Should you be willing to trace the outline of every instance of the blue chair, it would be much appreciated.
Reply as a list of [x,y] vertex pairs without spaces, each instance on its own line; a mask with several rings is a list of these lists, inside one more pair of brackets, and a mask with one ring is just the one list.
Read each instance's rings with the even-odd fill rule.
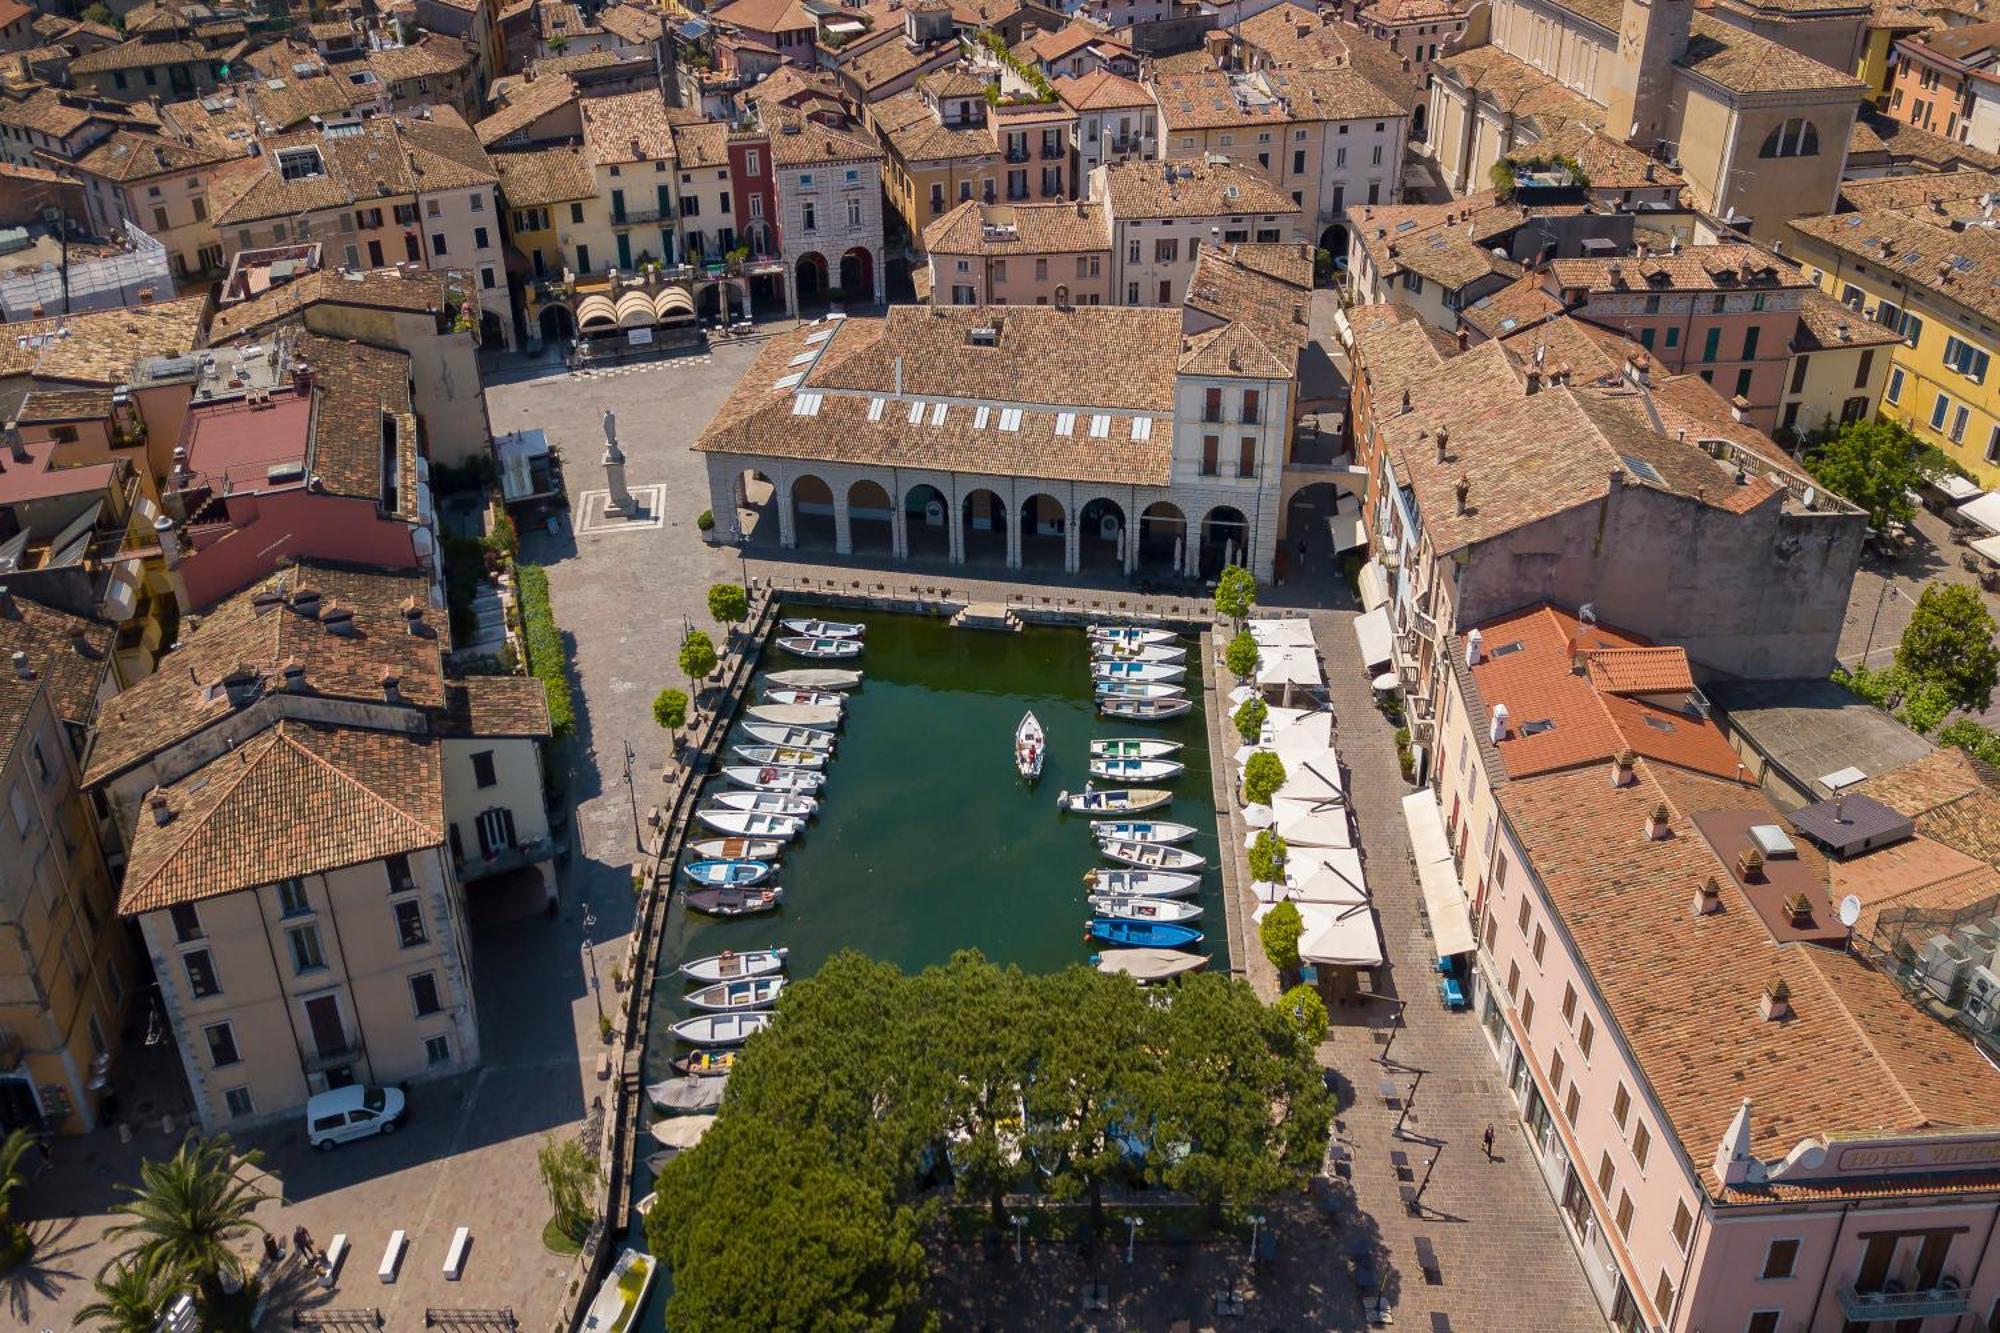
[[1463,987],[1456,977],[1446,976],[1440,979],[1441,998],[1448,1010],[1457,1011],[1467,1009],[1469,1004]]

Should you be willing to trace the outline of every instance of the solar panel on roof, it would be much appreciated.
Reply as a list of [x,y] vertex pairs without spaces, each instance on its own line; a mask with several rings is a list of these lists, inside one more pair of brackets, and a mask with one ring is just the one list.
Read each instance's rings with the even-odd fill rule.
[[1643,479],[1664,485],[1664,478],[1651,463],[1641,459],[1621,455],[1621,461],[1635,474]]

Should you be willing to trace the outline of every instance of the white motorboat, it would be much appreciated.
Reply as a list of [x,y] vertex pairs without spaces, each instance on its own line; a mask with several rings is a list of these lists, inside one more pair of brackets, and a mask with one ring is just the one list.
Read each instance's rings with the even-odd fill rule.
[[817,639],[859,639],[865,635],[865,625],[859,623],[830,621],[817,619],[781,619],[779,626],[794,636]]
[[794,794],[810,794],[818,791],[825,783],[826,774],[820,770],[773,765],[760,766],[727,766],[722,769],[723,776],[735,786],[755,791]]
[[743,838],[716,838],[698,840],[685,844],[684,851],[692,859],[751,860],[768,862],[775,861],[781,853],[781,845],[778,841]]
[[1175,822],[1140,820],[1123,820],[1119,821],[1093,821],[1091,827],[1095,836],[1101,839],[1158,843],[1180,843],[1194,837],[1197,831],[1193,826]]
[[1118,697],[1149,699],[1166,699],[1183,697],[1187,693],[1183,684],[1161,681],[1117,680],[1098,679],[1094,683],[1095,694],[1101,697]]
[[1058,809],[1073,812],[1115,814],[1139,813],[1169,803],[1173,793],[1164,789],[1133,788],[1100,790],[1087,788],[1079,793],[1062,792],[1058,798]]
[[833,732],[797,726],[751,723],[743,727],[745,734],[764,745],[808,751],[819,754],[828,754],[833,750],[835,738]]
[[1092,678],[1101,682],[1173,682],[1182,680],[1186,673],[1185,666],[1181,665],[1135,661],[1110,661],[1099,659],[1092,663]]
[[767,703],[751,705],[743,711],[749,722],[777,725],[833,729],[841,725],[843,710],[837,706]]
[[649,1127],[650,1136],[664,1148],[683,1152],[696,1146],[718,1119],[712,1114],[678,1116],[656,1121]]
[[1092,759],[1089,763],[1089,771],[1093,777],[1119,781],[1162,781],[1178,777],[1185,769],[1185,765],[1178,761],[1162,759]]
[[1130,948],[1106,949],[1089,960],[1100,972],[1129,974],[1142,984],[1166,979],[1199,970],[1207,965],[1207,955],[1163,948],[1135,947]]
[[1184,715],[1193,708],[1192,701],[1186,698],[1145,698],[1122,693],[1107,695],[1099,699],[1099,710],[1104,716],[1133,721],[1163,721]]
[[715,807],[767,814],[809,818],[818,810],[817,798],[783,793],[739,790],[716,793],[710,799]]
[[1199,890],[1202,880],[1200,874],[1190,873],[1120,868],[1097,868],[1085,873],[1084,882],[1089,892],[1128,896],[1171,898],[1192,896]]
[[1092,759],[1156,759],[1171,756],[1183,748],[1182,743],[1169,741],[1138,738],[1107,738],[1090,740],[1089,752]]
[[592,1299],[580,1328],[583,1333],[628,1333],[635,1326],[658,1267],[655,1257],[626,1247],[620,1253]]
[[795,816],[722,808],[697,809],[696,817],[703,825],[719,833],[749,838],[782,841],[791,839],[804,829],[805,820]]
[[764,1009],[775,1003],[785,984],[783,977],[769,977],[716,983],[689,993],[684,999],[694,1009],[714,1012]]
[[843,708],[847,697],[837,691],[784,688],[767,688],[764,695],[765,701],[772,704],[828,707],[838,709]]
[[1169,630],[1130,625],[1094,624],[1088,627],[1087,632],[1090,640],[1136,646],[1170,644],[1177,642],[1180,636]]
[[792,768],[823,769],[827,760],[827,753],[797,747],[772,745],[751,745],[731,747],[734,754],[759,766],[776,766]]
[[859,670],[828,668],[803,668],[772,672],[766,678],[768,686],[796,689],[842,691],[857,688],[862,682],[863,672]]
[[1046,755],[1046,739],[1041,725],[1033,712],[1026,712],[1017,727],[1014,739],[1014,758],[1018,773],[1031,782],[1040,777]]
[[1203,910],[1199,904],[1163,898],[1130,895],[1094,894],[1087,898],[1094,915],[1110,919],[1174,922],[1186,922],[1200,918]]
[[772,1015],[765,1012],[730,1012],[698,1015],[674,1024],[671,1030],[676,1038],[688,1044],[698,1046],[726,1046],[740,1044],[772,1023]]
[[862,645],[857,639],[791,636],[777,638],[776,643],[779,648],[797,656],[815,659],[845,659],[859,657]]
[[1183,647],[1155,644],[1133,646],[1105,640],[1096,640],[1092,642],[1092,654],[1097,660],[1127,661],[1157,663],[1185,663],[1187,650]]
[[694,883],[711,887],[750,887],[761,883],[773,873],[773,867],[767,862],[744,859],[702,859],[684,863],[683,872]]
[[1197,871],[1206,865],[1205,858],[1187,849],[1162,843],[1107,839],[1100,843],[1100,852],[1109,859],[1138,869],[1173,871]]
[[731,887],[689,889],[681,897],[688,910],[722,918],[732,918],[775,911],[782,905],[784,892],[780,886],[743,889]]
[[634,1203],[634,1210],[642,1219],[648,1216],[657,1201],[657,1191],[649,1193]]
[[788,949],[780,948],[737,952],[730,951],[685,962],[679,969],[682,975],[694,981],[710,983],[776,975],[783,972]]

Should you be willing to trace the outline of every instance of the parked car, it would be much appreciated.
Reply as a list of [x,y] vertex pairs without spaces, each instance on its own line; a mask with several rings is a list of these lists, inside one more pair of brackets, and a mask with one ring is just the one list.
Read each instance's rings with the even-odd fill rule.
[[310,1098],[306,1107],[309,1144],[327,1152],[341,1143],[378,1134],[389,1134],[395,1131],[406,1110],[405,1096],[399,1089],[352,1085],[318,1094]]

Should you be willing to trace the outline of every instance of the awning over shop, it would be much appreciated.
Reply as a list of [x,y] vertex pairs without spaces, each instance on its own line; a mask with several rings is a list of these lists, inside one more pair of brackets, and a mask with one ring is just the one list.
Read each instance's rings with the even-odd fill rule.
[[1389,598],[1386,578],[1378,562],[1369,561],[1362,565],[1358,577],[1359,591],[1364,609],[1372,611],[1387,604]]
[[[1365,903],[1347,904],[1320,904],[1294,901],[1303,925],[1299,946],[1301,959],[1317,965],[1362,968],[1381,966],[1383,956],[1371,909]],[[1253,921],[1261,922],[1275,904],[1267,902],[1253,911]]]
[[1467,902],[1459,883],[1457,870],[1435,795],[1426,788],[1404,798],[1403,807],[1425,905],[1438,955],[1442,958],[1471,951],[1476,946]]
[[2000,536],[1994,536],[1977,539],[1969,543],[1971,549],[1990,561],[2000,564]]
[[1390,663],[1392,657],[1392,632],[1386,606],[1378,606],[1355,619],[1354,626],[1364,668],[1371,668]]
[[624,327],[637,327],[648,326],[657,321],[657,314],[651,300],[642,292],[633,291],[626,293],[617,300],[616,309],[619,323]]
[[586,329],[606,324],[616,325],[618,321],[617,312],[611,301],[603,295],[593,294],[583,298],[576,307],[577,320],[579,329]]
[[662,320],[679,316],[692,317],[696,311],[691,293],[687,289],[677,286],[668,286],[659,293],[654,301],[656,312]]
[[1358,512],[1336,514],[1328,519],[1329,531],[1333,550],[1336,555],[1366,545],[1367,539],[1363,516]]
[[1984,529],[1989,533],[2000,535],[2000,493],[1988,492],[1958,506],[1954,513],[1963,515],[1966,521]]

